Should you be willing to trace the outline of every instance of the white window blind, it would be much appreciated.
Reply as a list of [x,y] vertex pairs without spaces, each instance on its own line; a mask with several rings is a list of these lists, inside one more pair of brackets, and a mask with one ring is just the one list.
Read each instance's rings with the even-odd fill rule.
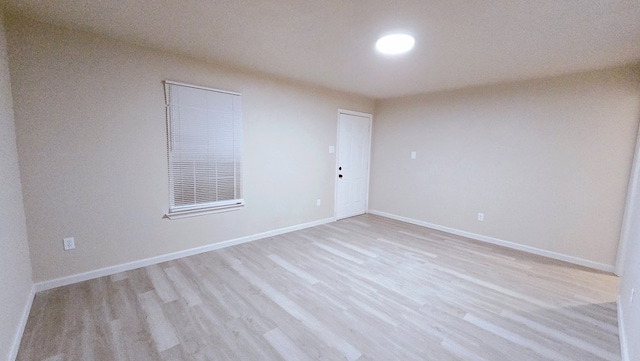
[[236,208],[244,204],[242,197],[242,124],[241,95],[202,87],[165,81],[165,89],[167,112],[169,179],[170,203],[168,217],[170,218]]

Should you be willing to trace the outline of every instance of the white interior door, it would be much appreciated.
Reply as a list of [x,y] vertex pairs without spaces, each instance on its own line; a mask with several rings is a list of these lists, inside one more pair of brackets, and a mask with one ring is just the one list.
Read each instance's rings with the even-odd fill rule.
[[372,115],[340,110],[339,115],[338,139],[337,150],[337,161],[336,210],[336,217],[340,219],[366,213],[367,208],[371,131]]

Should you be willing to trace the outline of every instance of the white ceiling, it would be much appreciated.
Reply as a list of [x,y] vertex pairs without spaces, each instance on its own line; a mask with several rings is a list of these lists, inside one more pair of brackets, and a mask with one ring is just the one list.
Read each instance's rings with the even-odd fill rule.
[[[374,98],[384,98],[492,83],[534,78],[632,63],[640,61],[640,0],[310,0],[1,0],[7,13],[19,14],[46,22],[89,31],[147,46],[184,54],[220,64],[264,72],[340,90],[362,94]],[[395,58],[375,53],[374,45],[379,36],[399,29],[415,36],[417,46],[409,53]]]

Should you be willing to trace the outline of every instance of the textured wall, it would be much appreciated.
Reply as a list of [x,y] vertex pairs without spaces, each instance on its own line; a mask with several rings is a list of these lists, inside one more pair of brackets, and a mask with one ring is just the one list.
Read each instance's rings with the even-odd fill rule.
[[[431,95],[385,100],[377,103],[374,124],[370,209],[499,239],[599,264],[611,269],[615,262],[640,110],[640,90],[637,68],[619,68],[547,79],[469,89]],[[478,212],[484,212],[484,222],[477,221]],[[417,151],[417,159],[410,160],[410,151]]]
[[25,222],[25,217],[16,143],[13,106],[7,56],[7,47],[2,13],[0,9],[0,249],[0,326],[0,360],[6,360],[11,359],[11,354],[16,351],[14,341],[20,330],[22,320],[32,287],[31,270]]
[[[7,21],[11,71],[13,76],[17,136],[31,254],[35,281],[44,281],[286,227],[333,217],[335,154],[329,154],[328,147],[336,142],[338,107],[372,113],[374,105],[372,100],[244,73],[96,36],[18,19]],[[168,205],[168,190],[164,96],[162,80],[166,79],[242,93],[244,121],[244,210],[175,220],[162,219]],[[75,236],[77,249],[67,252],[62,251],[62,237]],[[316,199],[322,199],[322,206],[316,207]]]

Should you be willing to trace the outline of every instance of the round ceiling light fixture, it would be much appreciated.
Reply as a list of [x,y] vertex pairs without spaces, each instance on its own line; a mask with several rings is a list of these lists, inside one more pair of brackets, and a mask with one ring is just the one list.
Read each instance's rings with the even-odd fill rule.
[[415,39],[411,35],[405,34],[392,34],[381,37],[376,43],[376,49],[380,52],[384,54],[393,55],[401,54],[407,52],[412,49],[415,43]]

